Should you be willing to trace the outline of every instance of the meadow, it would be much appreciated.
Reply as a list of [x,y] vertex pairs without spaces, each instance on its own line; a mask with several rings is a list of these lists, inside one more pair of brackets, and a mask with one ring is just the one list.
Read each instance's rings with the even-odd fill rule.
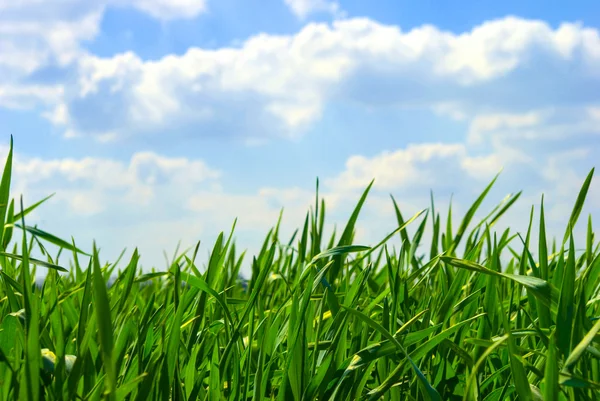
[[[327,206],[317,193],[303,224],[290,239],[280,237],[278,224],[268,233],[257,256],[238,251],[232,237],[235,229],[220,234],[207,261],[197,260],[198,247],[175,258],[164,270],[141,271],[138,251],[102,265],[96,245],[87,254],[72,240],[61,239],[38,227],[27,225],[27,216],[38,208],[43,215],[43,200],[25,208],[21,199],[11,198],[12,140],[0,183],[0,400],[465,400],[600,400],[599,246],[594,237],[592,221],[588,217],[586,243],[576,243],[571,230],[579,219],[594,171],[583,181],[562,239],[547,238],[543,205],[532,209],[527,232],[494,232],[494,226],[518,199],[519,193],[504,199],[479,222],[473,219],[494,182],[490,183],[459,220],[450,211],[442,221],[433,201],[415,216],[404,216],[393,199],[398,228],[373,246],[354,244],[355,225],[371,186],[364,191],[343,229],[325,238],[323,231]],[[42,284],[35,285],[36,269],[49,270]],[[239,278],[241,266],[252,266],[248,281]],[[387,246],[391,238],[400,238],[402,246]],[[423,250],[424,235],[432,246]],[[540,239],[535,243],[529,239],[534,232]],[[61,266],[67,254],[71,265]],[[532,225],[533,216],[539,217],[539,224]],[[55,255],[47,249],[59,247]]]

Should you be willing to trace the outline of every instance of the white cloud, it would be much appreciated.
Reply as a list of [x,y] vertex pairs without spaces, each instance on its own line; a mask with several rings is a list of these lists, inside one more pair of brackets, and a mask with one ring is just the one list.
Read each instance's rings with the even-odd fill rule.
[[24,77],[41,68],[48,65],[55,65],[63,67],[73,62],[82,52],[80,42],[94,38],[98,33],[103,8],[99,5],[81,7],[82,2],[69,1],[56,3],[51,6],[40,7],[36,2],[12,2],[8,3],[16,6],[5,8],[0,3],[0,72],[3,80],[13,80]]
[[448,144],[435,143],[431,144],[420,144],[410,145],[405,149],[400,149],[393,152],[384,152],[371,158],[357,155],[351,157],[347,160],[345,170],[330,183],[334,188],[357,189],[364,188],[374,177],[376,180],[375,187],[382,189],[388,189],[414,187],[431,186],[439,181],[437,175],[441,164],[445,167],[452,165],[460,170],[460,163],[466,156],[465,146],[461,144]]
[[[119,137],[168,130],[183,132],[191,130],[254,138],[279,136],[296,137],[321,116],[325,107],[332,102],[354,102],[368,106],[385,106],[425,108],[457,120],[475,119],[472,124],[472,138],[499,126],[509,129],[535,124],[543,116],[536,113],[555,107],[590,107],[596,100],[600,85],[600,38],[597,30],[574,24],[564,24],[555,30],[543,22],[511,18],[486,22],[469,32],[457,35],[427,25],[404,33],[396,26],[383,25],[365,18],[335,21],[331,24],[307,24],[297,35],[281,36],[262,34],[249,38],[240,47],[211,50],[192,48],[182,55],[170,55],[158,60],[144,61],[131,52],[105,58],[87,55],[80,58],[78,64],[78,80],[69,85],[61,102],[67,105],[71,119],[67,129],[91,136],[114,131]],[[567,68],[572,72],[566,77],[563,72]]]
[[108,4],[112,4],[128,6],[136,8],[148,14],[157,19],[164,20],[169,20],[187,18],[193,18],[207,10],[207,0],[112,0]]
[[337,1],[319,0],[284,0],[286,5],[290,8],[293,13],[301,19],[305,19],[309,15],[314,13],[323,12],[329,13],[335,16],[342,14],[340,6]]
[[574,165],[576,161],[588,160],[592,149],[588,148],[571,148],[559,153],[547,156],[545,168],[540,173],[545,179],[554,184],[555,191],[559,194],[564,196],[577,193],[581,185],[580,179],[580,175]]
[[121,203],[128,207],[138,208],[150,204],[159,191],[170,191],[174,188],[205,186],[212,189],[215,182],[221,175],[219,171],[209,167],[203,161],[184,158],[167,158],[152,152],[139,152],[134,154],[127,163],[115,160],[98,158],[66,159],[54,159],[28,158],[18,155],[15,160],[14,174],[18,189],[28,195],[30,190],[39,193],[43,191],[53,192],[58,189],[57,199],[66,202],[73,212],[89,215],[105,211],[113,205]]
[[[29,223],[38,224],[68,239],[72,234],[86,250],[94,239],[109,253],[104,256],[115,259],[123,246],[139,246],[145,266],[155,263],[162,268],[162,250],[172,252],[180,239],[186,247],[200,239],[211,242],[220,230],[228,230],[235,218],[239,218],[237,232],[244,245],[255,250],[262,240],[257,234],[264,235],[276,222],[280,211],[284,206],[286,219],[294,225],[300,222],[313,199],[312,192],[297,188],[263,188],[251,193],[240,194],[224,191],[221,184],[221,171],[209,166],[205,162],[182,157],[167,157],[147,151],[135,153],[126,161],[104,158],[70,158],[50,159],[26,156],[17,152],[14,157],[12,195],[17,198],[24,193],[26,206],[52,193],[56,193],[53,199],[42,207]],[[285,224],[283,235],[291,234],[291,225]],[[8,151],[4,146],[0,151],[3,161]]]
[[500,129],[509,129],[513,128],[517,129],[525,127],[534,127],[539,125],[541,118],[540,113],[533,112],[529,112],[524,114],[485,114],[476,117],[471,121],[468,136],[468,141],[477,143],[482,141],[485,135],[491,131],[496,131]]
[[[484,155],[476,155],[476,151],[465,145],[453,144],[422,144],[379,154],[371,157],[359,156],[351,157],[341,173],[326,182],[332,187],[358,194],[366,185],[371,178],[375,178],[375,184],[367,202],[360,224],[363,230],[356,242],[372,244],[397,227],[396,218],[389,197],[385,197],[384,193],[392,193],[398,202],[405,219],[422,209],[430,207],[429,190],[434,192],[435,208],[444,223],[451,198],[454,221],[460,221],[467,209],[496,174],[499,168],[504,168],[493,188],[475,215],[472,226],[489,213],[506,195],[523,190],[522,196],[494,228],[499,234],[509,227],[511,233],[520,233],[524,236],[527,231],[531,206],[535,207],[534,229],[531,240],[536,245],[540,198],[543,193],[545,203],[547,238],[561,241],[572,209],[582,184],[593,163],[590,156],[600,150],[599,143],[588,144],[586,149],[572,144],[568,138],[561,141],[559,149],[548,149],[543,142],[536,154],[521,152],[517,143],[512,147],[499,147]],[[584,241],[588,213],[597,221],[599,214],[600,187],[597,177],[592,183],[582,215],[574,233],[577,242]],[[429,252],[431,229],[429,221],[420,252]],[[513,245],[519,248],[519,240]],[[408,230],[414,232],[415,225]]]
[[328,184],[337,191],[361,190],[374,178],[374,189],[378,191],[404,191],[409,190],[423,194],[430,190],[448,194],[461,191],[470,186],[477,188],[508,167],[510,171],[536,168],[535,160],[518,149],[499,144],[491,151],[482,154],[478,154],[462,143],[422,143],[412,144],[394,151],[386,151],[371,157],[357,155],[349,158],[343,171],[338,175],[328,180]]
[[43,116],[45,117],[55,125],[66,125],[69,119],[68,114],[67,106],[61,103],[56,105],[54,109],[49,112],[44,113]]
[[595,121],[600,122],[600,106],[592,106],[587,109],[588,116],[595,120]]
[[[18,1],[2,0],[0,4],[0,87],[20,85],[28,87],[33,85],[28,80],[31,75],[47,67],[66,68],[87,53],[82,46],[83,42],[93,40],[99,33],[100,26],[105,10],[110,7],[125,7],[134,8],[163,21],[195,17],[206,10],[206,0],[102,0],[98,1],[68,0],[51,1],[31,0]],[[5,94],[0,94],[0,107],[5,107],[7,103],[14,108],[14,97],[4,101]],[[47,97],[44,90],[39,90],[31,93],[32,98],[37,96],[43,102]],[[32,102],[28,99],[19,103],[17,107],[36,107],[38,102]],[[46,91],[54,89],[52,84]],[[44,84],[38,83],[37,88]]]
[[[42,105],[52,106],[58,103],[62,99],[63,93],[63,87],[59,85],[55,85],[51,86],[47,85],[2,85],[0,80],[0,106],[9,109],[27,109]],[[58,122],[58,116],[54,115],[52,120]],[[63,107],[63,112],[66,112],[66,108]]]
[[[23,193],[26,206],[52,193],[56,194],[51,200],[40,208],[36,215],[29,218],[29,224],[38,224],[67,239],[73,234],[82,248],[89,249],[94,238],[105,251],[104,255],[110,259],[116,258],[123,247],[140,247],[145,265],[154,263],[162,268],[162,250],[173,251],[179,240],[186,241],[185,245],[189,245],[201,237],[212,236],[215,230],[229,226],[234,216],[229,221],[221,220],[212,216],[214,209],[200,214],[194,213],[186,203],[195,195],[205,192],[212,194],[219,194],[221,172],[202,161],[179,157],[167,157],[151,152],[136,152],[126,161],[104,158],[63,158],[51,159],[36,157],[29,157],[17,152],[14,157],[12,194],[16,199]],[[7,148],[1,148],[2,161],[6,158]]]

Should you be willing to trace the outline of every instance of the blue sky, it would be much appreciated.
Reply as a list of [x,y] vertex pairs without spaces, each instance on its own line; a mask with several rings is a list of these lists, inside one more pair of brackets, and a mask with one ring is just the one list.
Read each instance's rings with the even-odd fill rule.
[[[38,0],[0,1],[0,120],[4,155],[10,134],[14,135],[16,152],[14,194],[24,193],[28,203],[55,192],[56,196],[32,218],[34,224],[64,236],[74,236],[85,249],[96,238],[108,260],[125,248],[140,247],[145,266],[162,263],[161,250],[173,251],[179,239],[186,247],[202,239],[206,251],[217,234],[239,217],[237,238],[240,245],[254,250],[284,205],[284,233],[289,233],[301,222],[312,199],[317,176],[329,206],[329,226],[343,224],[363,188],[374,178],[375,186],[360,222],[357,241],[373,243],[395,228],[389,193],[393,194],[408,215],[428,206],[430,189],[444,209],[453,194],[455,210],[462,213],[497,172],[503,171],[486,207],[490,207],[510,192],[525,191],[518,205],[503,224],[521,230],[530,210],[544,192],[551,232],[560,236],[578,190],[600,149],[600,6],[593,1],[555,2],[460,2],[439,1],[279,0],[142,0],[62,1],[40,7]],[[600,185],[592,184],[587,212],[599,218]]]

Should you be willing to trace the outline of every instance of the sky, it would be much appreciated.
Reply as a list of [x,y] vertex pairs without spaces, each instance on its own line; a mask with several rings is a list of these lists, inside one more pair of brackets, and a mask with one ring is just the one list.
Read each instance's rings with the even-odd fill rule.
[[[201,253],[208,253],[219,231],[228,233],[237,217],[235,236],[238,246],[255,252],[284,207],[282,235],[290,235],[302,222],[314,199],[316,178],[327,203],[327,230],[343,226],[368,182],[376,180],[358,224],[356,242],[372,246],[396,227],[391,194],[407,217],[430,206],[430,190],[443,216],[451,202],[458,219],[497,173],[501,173],[478,217],[483,216],[507,195],[523,190],[522,197],[497,229],[526,230],[532,205],[537,213],[543,193],[550,234],[561,238],[579,188],[596,162],[600,144],[600,5],[595,1],[463,2],[438,1],[280,0],[58,0],[53,2],[0,0],[0,156],[6,157],[11,134],[14,139],[13,195],[30,204],[54,192],[54,197],[31,216],[28,223],[75,241],[86,251],[95,239],[105,260],[114,260],[125,247],[128,255],[138,246],[144,267],[164,268],[163,250],[171,255],[179,241],[184,249],[201,241]],[[600,219],[600,185],[594,180],[577,234],[584,232],[587,215]]]

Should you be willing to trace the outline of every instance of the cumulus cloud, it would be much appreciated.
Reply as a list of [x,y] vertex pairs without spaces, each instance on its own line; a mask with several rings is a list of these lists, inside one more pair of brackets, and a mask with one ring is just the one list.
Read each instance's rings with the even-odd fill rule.
[[347,160],[345,170],[330,183],[337,188],[357,189],[363,188],[371,179],[376,178],[376,187],[387,190],[410,187],[427,188],[446,180],[440,179],[439,174],[444,173],[450,177],[460,175],[461,163],[467,155],[463,144],[425,143],[423,144],[410,145],[405,149],[400,149],[392,152],[386,151],[374,157],[369,158],[361,155],[352,156]]
[[295,35],[281,36],[262,34],[249,38],[241,46],[211,50],[192,48],[182,55],[170,55],[158,60],[145,61],[131,52],[108,58],[86,55],[79,58],[76,70],[77,79],[67,85],[61,104],[65,105],[70,117],[65,130],[87,136],[98,136],[110,131],[119,137],[169,130],[187,134],[193,130],[199,135],[235,135],[252,138],[300,135],[321,116],[328,104],[351,102],[370,107],[386,106],[424,109],[459,120],[473,120],[471,138],[476,141],[481,132],[502,127],[508,129],[535,124],[549,108],[596,107],[600,90],[600,38],[598,30],[567,22],[554,30],[544,22],[508,17],[486,22],[463,34],[453,34],[428,25],[406,31],[363,18],[336,21],[330,24],[310,23]]
[[152,152],[137,152],[126,162],[109,159],[87,157],[79,159],[43,159],[38,157],[28,158],[18,154],[15,159],[14,173],[17,190],[28,195],[32,192],[41,196],[43,191],[50,193],[58,190],[57,199],[65,203],[69,210],[76,214],[89,215],[100,213],[120,204],[138,212],[145,206],[152,205],[156,197],[163,191],[169,192],[178,187],[181,195],[185,195],[185,188],[204,186],[214,189],[221,172],[206,165],[203,161],[184,158],[168,158]]
[[470,126],[468,139],[472,142],[481,142],[489,131],[496,131],[500,129],[505,129],[529,127],[534,127],[540,124],[541,117],[539,113],[533,112],[529,112],[524,114],[485,114],[477,116],[471,121]]
[[[181,157],[168,157],[149,151],[136,152],[127,160],[85,157],[77,158],[47,158],[26,156],[17,151],[14,156],[12,194],[17,199],[23,193],[26,206],[55,192],[54,197],[40,208],[38,212],[28,218],[28,224],[37,224],[67,239],[73,235],[82,248],[90,249],[92,241],[96,240],[105,251],[104,256],[114,261],[123,247],[138,247],[144,256],[144,264],[163,267],[162,254],[164,250],[172,252],[180,239],[187,246],[230,225],[235,215],[228,221],[211,218],[211,211],[200,214],[193,211],[187,203],[196,194],[204,192],[217,194],[222,191],[220,183],[222,172],[200,160]],[[4,160],[8,150],[2,147],[0,154]]]
[[[295,187],[285,188],[261,188],[249,193],[236,193],[222,187],[222,171],[206,164],[203,160],[180,157],[167,157],[154,152],[144,151],[135,153],[127,160],[85,157],[79,158],[52,158],[29,157],[18,152],[14,156],[12,193],[15,198],[24,195],[26,204],[30,204],[52,193],[54,197],[29,219],[29,224],[36,224],[66,238],[74,235],[81,246],[88,249],[94,239],[105,251],[105,257],[115,259],[123,247],[139,247],[146,267],[151,265],[162,267],[162,251],[172,252],[180,240],[186,248],[201,240],[211,243],[220,231],[228,229],[236,218],[238,219],[236,234],[244,246],[256,250],[265,234],[277,221],[280,211],[284,207],[287,223],[282,230],[283,236],[291,235],[293,227],[300,224],[314,196],[311,191]],[[0,149],[0,158],[5,159],[8,150],[4,147]]]
[[[522,191],[520,198],[493,228],[498,234],[509,228],[512,234],[520,233],[524,237],[528,228],[530,211],[534,208],[533,230],[530,241],[537,247],[540,204],[542,193],[544,197],[547,236],[549,241],[562,241],[572,209],[585,178],[593,166],[591,155],[600,151],[598,144],[582,148],[570,145],[566,139],[562,144],[564,150],[546,151],[531,156],[519,154],[518,147],[499,149],[482,156],[474,156],[475,151],[462,145],[452,144],[425,143],[369,157],[355,156],[348,159],[345,169],[336,176],[327,181],[331,189],[346,191],[345,198],[355,198],[350,193],[357,195],[371,179],[375,177],[375,183],[363,211],[359,225],[362,229],[357,237],[358,243],[372,244],[397,227],[396,217],[388,194],[394,195],[405,218],[421,210],[430,206],[429,190],[433,191],[436,211],[444,224],[451,201],[455,226],[461,220],[467,210],[499,170],[503,169],[490,193],[479,208],[470,227],[476,224],[510,195]],[[590,188],[581,218],[574,230],[574,235],[577,242],[585,241],[587,218],[590,214],[595,222],[600,214],[600,185],[596,176]],[[427,253],[431,242],[431,227],[428,221],[420,252]],[[521,244],[516,240],[512,245],[518,250]],[[414,233],[414,225],[407,230]],[[398,241],[391,241],[398,247]]]
[[[67,0],[54,1],[28,0],[18,1],[0,0],[0,107],[25,107],[32,108],[45,105],[49,98],[48,92],[66,84],[62,80],[57,84],[49,84],[45,82],[31,82],[31,77],[42,70],[52,68],[58,71],[68,68],[87,52],[82,46],[84,42],[92,40],[99,34],[100,24],[105,11],[108,7],[134,8],[157,19],[165,21],[194,17],[206,10],[206,0],[103,0],[99,1]],[[35,86],[35,91],[29,90],[27,98],[11,96],[10,92],[23,91]],[[7,86],[21,85],[22,89],[8,91]]]
[[24,2],[6,2],[0,3],[0,70],[2,81],[19,79],[27,76],[45,66],[52,65],[59,67],[64,67],[74,61],[82,52],[80,45],[82,41],[89,40],[95,37],[98,33],[103,8],[96,2],[94,4],[75,1],[64,1],[42,6],[36,1]]
[[[398,26],[382,24],[366,18],[345,19],[328,23],[310,23],[293,35],[260,34],[249,38],[238,47],[227,47],[211,50],[192,47],[185,53],[147,62],[131,51],[105,59],[85,52],[79,45],[97,35],[99,22],[106,7],[134,7],[162,18],[186,18],[204,11],[207,3],[199,0],[128,0],[85,3],[78,0],[63,0],[40,13],[37,0],[23,2],[1,2],[0,24],[0,107],[41,108],[44,116],[63,129],[66,137],[93,137],[105,142],[129,136],[171,131],[171,135],[241,136],[252,143],[277,136],[299,137],[320,117],[328,105],[334,103],[355,103],[369,107],[424,108],[443,116],[470,123],[469,140],[475,143],[492,130],[510,130],[535,125],[560,111],[574,116],[581,110],[598,108],[600,88],[600,36],[598,30],[575,23],[564,23],[555,29],[544,22],[511,17],[485,22],[467,32],[456,34],[426,25],[405,32]],[[65,74],[51,84],[37,78],[34,73],[49,64]],[[315,9],[324,2],[289,0],[299,10]]]

